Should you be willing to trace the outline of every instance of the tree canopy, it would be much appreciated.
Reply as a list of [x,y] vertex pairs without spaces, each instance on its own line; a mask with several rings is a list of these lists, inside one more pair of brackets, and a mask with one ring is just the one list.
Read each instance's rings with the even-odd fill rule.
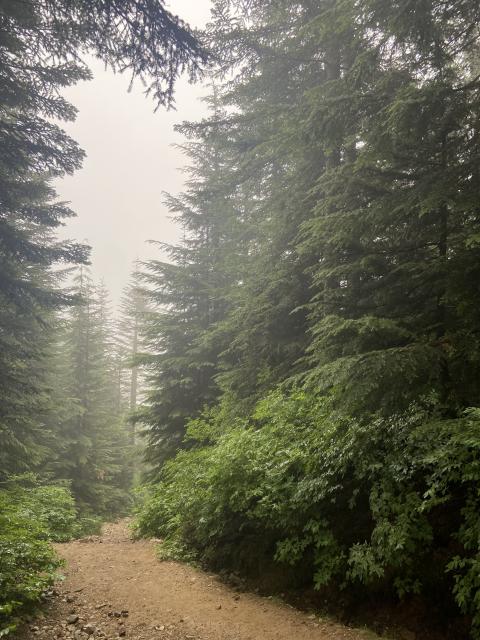
[[[478,637],[478,486],[479,424],[479,207],[479,7],[477,2],[395,2],[334,0],[262,1],[217,0],[207,37],[219,62],[215,77],[215,108],[208,121],[183,128],[200,136],[201,146],[185,149],[202,181],[193,181],[175,209],[188,234],[163,268],[150,264],[152,297],[169,292],[151,326],[155,340],[150,345],[156,369],[143,418],[149,426],[147,457],[153,466],[151,494],[140,517],[140,530],[167,538],[166,549],[174,557],[193,556],[213,566],[251,574],[258,580],[278,562],[283,564],[287,585],[314,585],[323,598],[359,603],[369,596],[424,600],[451,637],[464,637],[454,621],[456,605]],[[209,162],[206,176],[203,162],[218,148],[220,163]],[[204,289],[205,273],[216,286]],[[181,450],[172,457],[172,441]],[[190,250],[202,243],[203,253]]]

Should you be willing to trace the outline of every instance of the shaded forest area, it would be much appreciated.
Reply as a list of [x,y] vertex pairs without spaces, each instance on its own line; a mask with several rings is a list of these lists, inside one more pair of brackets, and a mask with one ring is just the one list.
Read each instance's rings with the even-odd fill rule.
[[[74,535],[79,518],[111,517],[127,510],[132,470],[127,446],[132,423],[145,435],[145,478],[137,518],[137,534],[163,538],[162,557],[193,561],[248,578],[269,589],[317,592],[316,603],[347,617],[382,606],[414,611],[423,637],[437,631],[449,638],[480,638],[480,136],[480,6],[476,0],[214,0],[208,31],[198,34],[203,48],[177,23],[166,19],[160,2],[79,4],[78,14],[66,3],[26,3],[35,18],[63,28],[45,36],[36,66],[21,65],[40,33],[28,40],[30,18],[3,9],[1,73],[11,82],[2,90],[0,339],[1,343],[1,521],[0,613],[8,620],[16,607],[39,596],[56,564],[45,540]],[[91,49],[113,66],[155,78],[151,90],[157,102],[169,103],[177,71],[202,67],[211,84],[209,118],[179,126],[190,169],[185,193],[166,199],[184,234],[179,246],[160,246],[169,258],[144,264],[132,287],[143,308],[129,313],[139,331],[135,365],[141,367],[146,396],[133,416],[120,382],[124,354],[131,360],[131,328],[125,348],[108,326],[105,296],[80,275],[75,290],[66,292],[52,263],[85,261],[85,248],[57,243],[52,231],[70,211],[57,203],[48,180],[78,167],[82,153],[47,117],[74,117],[73,109],[58,96],[57,89],[89,75],[74,54]],[[88,333],[96,354],[91,372],[83,379],[85,348],[77,346]],[[20,553],[15,544],[28,552],[23,594],[13,577]],[[101,12],[125,5],[138,12],[133,23],[120,11],[111,21]]]
[[135,464],[132,439],[133,423],[127,419],[135,388],[135,369],[127,369],[134,354],[137,295],[127,286],[126,305],[114,328],[106,290],[92,283],[87,268],[89,249],[77,243],[60,241],[55,232],[73,213],[67,204],[58,201],[52,182],[80,168],[85,153],[62,131],[61,122],[75,119],[76,109],[62,97],[62,89],[92,76],[81,56],[88,53],[98,56],[111,70],[124,72],[144,84],[155,105],[172,105],[175,79],[184,71],[194,76],[206,57],[191,32],[156,0],[21,0],[0,2],[0,568],[0,637],[14,630],[23,611],[39,601],[53,583],[60,563],[49,541],[62,541],[97,531],[102,521],[126,514],[132,506],[130,493]]

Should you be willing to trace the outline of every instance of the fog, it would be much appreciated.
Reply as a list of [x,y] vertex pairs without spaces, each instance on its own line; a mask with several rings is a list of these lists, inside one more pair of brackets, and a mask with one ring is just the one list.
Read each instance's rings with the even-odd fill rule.
[[[200,99],[207,91],[201,83],[190,85],[187,78],[182,78],[177,85],[175,110],[160,109],[154,114],[155,106],[151,99],[144,97],[142,84],[136,83],[129,93],[129,75],[115,75],[93,58],[90,66],[94,75],[93,81],[81,83],[63,93],[79,110],[77,120],[64,126],[67,131],[87,153],[82,170],[57,182],[60,199],[69,201],[77,216],[62,229],[61,236],[86,242],[91,246],[92,274],[95,280],[103,279],[112,296],[113,301],[117,303],[131,272],[133,261],[159,257],[159,250],[147,240],[175,242],[179,235],[179,231],[162,202],[162,191],[175,193],[181,191],[185,175],[180,170],[187,162],[180,151],[171,145],[183,141],[174,131],[174,125],[185,120],[197,120],[205,115],[206,107]],[[203,27],[208,20],[210,0],[176,0],[167,4],[168,8],[194,27]]]

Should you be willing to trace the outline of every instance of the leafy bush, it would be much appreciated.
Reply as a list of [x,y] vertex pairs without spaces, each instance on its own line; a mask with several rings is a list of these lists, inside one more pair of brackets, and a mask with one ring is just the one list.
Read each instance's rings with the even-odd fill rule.
[[97,515],[91,513],[87,513],[83,512],[79,517],[75,529],[75,538],[79,538],[92,535],[99,535],[101,532],[102,526],[104,519]]
[[34,520],[41,526],[41,537],[56,542],[63,542],[71,539],[76,533],[77,512],[74,500],[70,492],[66,487],[58,485],[38,485],[33,477],[26,476],[9,482],[8,488],[3,494],[3,498],[8,501],[11,509],[26,519]]
[[16,619],[23,609],[36,603],[41,598],[42,594],[54,581],[56,571],[60,563],[49,541],[66,541],[75,535],[77,514],[72,496],[67,488],[60,486],[39,486],[33,477],[24,477],[8,482],[0,492],[0,637],[7,634],[15,628]]
[[210,415],[191,424],[187,437],[194,437],[197,444],[165,465],[159,485],[153,486],[138,516],[139,533],[164,537],[169,548],[191,550],[200,560],[247,570],[260,567],[266,558],[302,568],[318,590],[327,586],[353,588],[356,584],[394,592],[401,598],[410,593],[427,595],[431,590],[472,617],[475,637],[480,639],[480,517],[480,410],[471,410],[453,420],[437,417],[433,403],[412,408],[405,415],[359,421],[338,412],[331,401],[303,389],[284,394],[277,390],[260,403],[249,421],[231,426],[217,423],[226,414]]

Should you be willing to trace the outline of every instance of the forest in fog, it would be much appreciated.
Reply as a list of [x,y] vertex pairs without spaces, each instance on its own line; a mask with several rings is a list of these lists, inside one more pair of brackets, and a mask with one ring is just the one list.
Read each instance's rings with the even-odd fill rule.
[[[135,536],[161,538],[161,558],[194,563],[235,576],[269,593],[316,591],[317,605],[350,622],[381,606],[413,612],[425,638],[480,639],[480,4],[473,0],[213,0],[209,27],[197,34],[166,12],[162,2],[32,0],[0,3],[0,636],[14,629],[17,619],[52,583],[59,563],[49,543],[96,533],[103,522],[134,513]],[[159,258],[135,265],[119,313],[113,312],[107,290],[90,279],[87,246],[57,240],[56,228],[74,212],[57,200],[51,181],[80,168],[83,153],[56,122],[74,118],[76,110],[63,99],[61,89],[90,76],[80,57],[89,50],[112,68],[144,81],[152,107],[172,104],[176,76],[185,71],[209,84],[208,117],[177,125],[188,170],[185,192],[164,197],[182,235],[178,245],[167,245],[158,237]]]

